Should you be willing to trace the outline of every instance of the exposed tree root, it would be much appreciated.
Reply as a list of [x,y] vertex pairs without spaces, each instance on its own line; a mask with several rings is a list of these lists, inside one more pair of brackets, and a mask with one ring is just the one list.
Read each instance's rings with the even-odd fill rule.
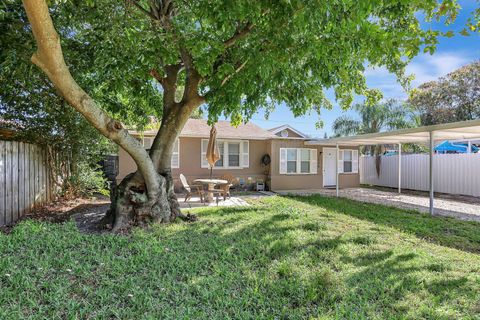
[[104,225],[116,233],[121,233],[127,231],[133,226],[146,226],[153,223],[166,223],[173,222],[178,217],[185,221],[196,221],[197,217],[194,215],[181,213],[179,204],[176,196],[174,192],[172,175],[169,173],[164,175],[158,174],[159,185],[160,187],[157,193],[147,195],[144,183],[136,174],[131,174],[124,178],[122,182],[112,191],[111,206],[103,221]]

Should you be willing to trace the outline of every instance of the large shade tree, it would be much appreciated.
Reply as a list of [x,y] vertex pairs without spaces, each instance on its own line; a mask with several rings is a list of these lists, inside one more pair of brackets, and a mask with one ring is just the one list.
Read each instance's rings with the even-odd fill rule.
[[[77,159],[89,163],[96,163],[108,144],[107,139],[101,137],[97,131],[77,112],[68,105],[63,98],[57,94],[54,87],[38,69],[29,62],[35,43],[31,36],[26,15],[21,2],[8,0],[0,5],[0,64],[0,120],[9,123],[14,124],[17,129],[15,138],[39,144],[47,144],[62,155],[71,159],[71,171],[74,172],[78,163]],[[94,59],[93,55],[77,50],[78,46],[74,41],[63,41],[68,53],[68,59],[72,62],[73,72],[87,69]]]
[[[191,113],[203,106],[206,110],[210,121],[214,122],[222,115],[229,117],[236,123],[247,120],[261,108],[271,109],[277,103],[285,103],[296,115],[330,106],[323,89],[332,88],[340,104],[345,108],[351,104],[354,94],[369,95],[364,76],[365,65],[384,66],[404,83],[404,69],[409,60],[421,50],[433,51],[439,32],[421,29],[418,12],[428,19],[446,16],[447,21],[454,17],[458,8],[455,0],[445,0],[440,4],[435,0],[387,1],[353,1],[347,0],[277,1],[215,0],[179,1],[172,0],[82,1],[61,1],[53,7],[69,6],[69,15],[56,15],[57,9],[50,10],[44,0],[23,0],[24,6],[38,47],[31,59],[48,77],[60,95],[97,130],[126,150],[137,164],[138,171],[127,176],[118,187],[108,216],[116,231],[134,222],[169,222],[180,214],[174,193],[170,166],[173,144]],[[151,96],[152,87],[162,98],[148,104],[161,118],[161,125],[149,153],[125,130],[120,116],[136,106],[124,106],[131,96],[138,97],[139,91]],[[89,47],[96,59],[90,75],[101,84],[88,93],[74,80],[62,53],[61,39],[75,40],[80,47]],[[50,15],[62,25],[56,31]],[[183,88],[180,100],[175,98],[179,88]]]
[[417,111],[422,125],[429,125],[446,123],[458,121],[472,120],[480,118],[480,61],[475,62],[462,67],[435,81],[428,82],[421,85],[410,93],[409,104]]

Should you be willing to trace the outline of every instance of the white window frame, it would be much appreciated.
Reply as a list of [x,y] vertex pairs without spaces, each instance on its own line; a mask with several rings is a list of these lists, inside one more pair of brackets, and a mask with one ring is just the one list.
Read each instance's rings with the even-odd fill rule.
[[[301,172],[299,168],[300,168],[301,164],[301,160],[299,160],[300,156],[300,150],[296,148],[286,148],[287,152],[286,150],[287,157],[286,155],[286,173],[289,174],[296,174]],[[295,172],[289,172],[288,169],[288,163],[290,162],[295,162]],[[293,150],[295,151],[295,155],[296,159],[294,160],[290,160],[288,159],[288,155],[289,151],[293,151]]]
[[[280,148],[279,153],[280,154],[279,161],[279,174],[284,175],[308,175],[317,174],[318,170],[317,166],[318,166],[318,149],[302,148]],[[287,158],[288,150],[296,150],[296,172],[288,172]],[[302,173],[301,170],[301,163],[302,161],[301,156],[302,150],[308,150],[310,154],[310,160],[309,158],[310,166],[310,171]]]
[[[337,167],[338,165],[338,172],[342,174],[358,174],[358,164],[359,158],[358,149],[340,149],[339,152],[339,157]],[[352,162],[352,166],[351,172],[345,172],[344,169],[344,158],[345,151],[353,153],[352,154],[352,158],[350,161]]]
[[[174,148],[172,152],[171,167],[175,169],[180,168],[180,139],[178,138],[177,137],[174,143],[177,144],[177,152],[173,151],[176,149]],[[145,149],[148,150],[150,149],[153,143],[154,137],[143,137],[142,139],[141,137],[141,142]],[[173,157],[176,156],[178,157],[178,165],[174,165],[173,161]]]
[[[223,144],[223,166],[214,166],[213,168],[214,170],[233,169],[244,169],[249,167],[249,140],[219,139],[217,141],[218,144]],[[239,166],[229,166],[228,143],[239,143]],[[201,168],[210,168],[210,167],[206,158],[206,153],[208,145],[208,139],[201,139]]]
[[[242,168],[242,142],[240,141],[225,141],[223,142],[224,148],[224,166],[222,167],[233,168]],[[238,166],[230,166],[229,159],[230,161],[229,145],[232,144],[238,144]]]

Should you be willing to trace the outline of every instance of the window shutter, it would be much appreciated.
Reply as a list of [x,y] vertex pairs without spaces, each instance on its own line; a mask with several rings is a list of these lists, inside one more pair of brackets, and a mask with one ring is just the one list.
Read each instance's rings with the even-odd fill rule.
[[358,173],[358,150],[352,150],[352,172],[354,173]]
[[296,172],[297,174],[301,172],[301,150],[302,150],[301,148],[297,148],[296,151]]
[[175,141],[174,146],[173,153],[172,151],[171,166],[173,168],[179,168],[180,166],[180,157],[179,153],[180,153],[179,139],[178,137]]
[[248,168],[249,166],[249,141],[243,141],[242,143],[241,166],[245,168]]
[[202,139],[201,142],[201,168],[209,168],[209,166],[208,162],[206,158],[206,153],[208,146],[208,140],[206,139]]
[[286,174],[287,172],[287,149],[285,148],[280,148],[280,155],[279,172],[281,174]]
[[310,149],[310,173],[315,174],[317,174],[317,149]]
[[338,170],[338,173],[343,173],[344,166],[343,161],[343,157],[344,159],[343,155],[344,151],[343,150],[339,150],[338,153],[338,162],[337,166]]
[[[228,141],[225,141],[221,142],[217,141],[217,143],[222,144],[223,144],[223,167],[229,167],[229,145]],[[221,149],[220,150],[221,152]]]
[[171,168],[179,168],[179,155],[177,154],[172,154],[171,163]]

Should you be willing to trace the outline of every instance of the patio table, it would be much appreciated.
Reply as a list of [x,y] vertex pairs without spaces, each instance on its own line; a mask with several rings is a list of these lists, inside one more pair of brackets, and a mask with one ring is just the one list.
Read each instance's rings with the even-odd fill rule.
[[213,196],[214,192],[219,192],[213,188],[217,185],[227,184],[228,182],[227,180],[217,179],[197,179],[193,181],[196,183],[200,183],[206,185],[208,185],[207,196],[206,202],[213,202]]

